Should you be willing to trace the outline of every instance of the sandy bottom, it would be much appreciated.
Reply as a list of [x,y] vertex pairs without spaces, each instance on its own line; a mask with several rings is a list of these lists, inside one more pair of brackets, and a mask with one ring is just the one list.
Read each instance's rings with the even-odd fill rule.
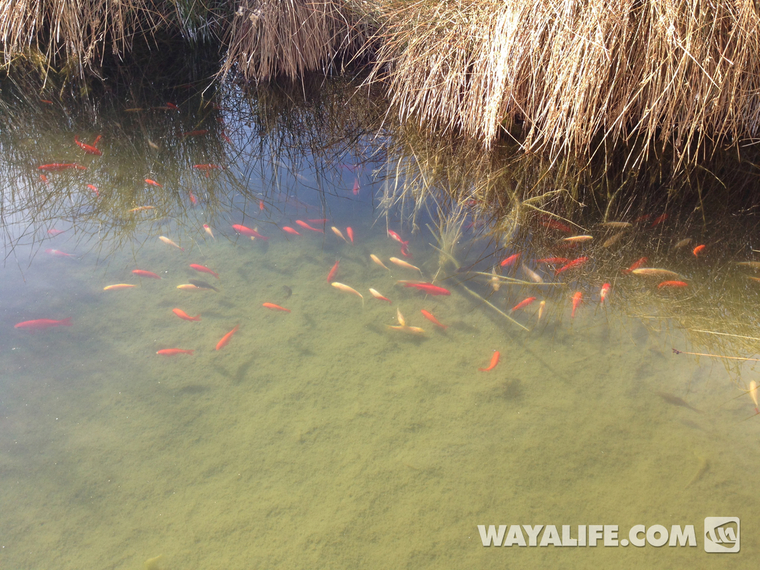
[[[756,375],[751,368],[730,377],[720,363],[670,352],[684,340],[664,322],[629,319],[614,298],[606,311],[590,300],[572,320],[567,291],[553,293],[544,324],[536,326],[536,305],[516,318],[533,330],[523,331],[449,282],[451,297],[428,297],[395,284],[396,279],[415,279],[415,272],[393,268],[392,275],[370,262],[368,255],[398,256],[396,244],[368,227],[352,247],[316,234],[286,239],[279,233],[266,244],[229,236],[183,253],[152,239],[137,253],[116,254],[108,264],[40,256],[22,278],[16,267],[3,269],[0,344],[0,567],[11,569],[135,569],[157,556],[147,567],[166,569],[297,568],[675,568],[755,568],[760,545],[756,476],[760,469],[760,426],[749,398],[738,389]],[[634,524],[695,525],[698,547],[483,548],[476,525],[619,525],[622,539]],[[711,556],[703,551],[702,524],[705,516],[739,516],[743,524],[741,553]],[[30,333],[13,329],[16,321],[73,316],[75,326]],[[419,338],[390,330],[397,307],[427,334]],[[366,301],[328,286],[325,275],[339,256],[338,280],[363,292]],[[174,288],[192,277],[220,286],[221,292],[187,293]],[[522,292],[501,290],[493,299],[502,309],[513,305]],[[155,351],[175,347],[195,350],[194,356],[159,357]],[[189,263],[205,264],[220,272],[221,280],[187,269]],[[162,281],[132,277],[135,267],[163,273]],[[103,285],[139,281],[138,289],[102,292]],[[432,274],[437,258],[419,254],[413,261]],[[450,327],[443,332],[422,317],[425,308]],[[176,306],[202,321],[183,322],[171,313]],[[217,352],[216,343],[238,323],[241,329]],[[369,297],[368,286],[393,299],[393,306]],[[497,349],[502,359],[494,371],[481,372]],[[263,301],[291,308],[291,314],[261,308]],[[676,405],[668,395],[685,399],[693,408]],[[471,282],[468,286],[484,293],[488,286]]]

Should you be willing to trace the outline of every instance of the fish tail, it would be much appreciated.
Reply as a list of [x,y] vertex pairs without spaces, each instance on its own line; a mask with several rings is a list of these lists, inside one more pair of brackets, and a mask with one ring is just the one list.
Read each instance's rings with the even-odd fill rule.
[[72,317],[68,317],[68,318],[61,320],[59,324],[62,326],[72,326]]

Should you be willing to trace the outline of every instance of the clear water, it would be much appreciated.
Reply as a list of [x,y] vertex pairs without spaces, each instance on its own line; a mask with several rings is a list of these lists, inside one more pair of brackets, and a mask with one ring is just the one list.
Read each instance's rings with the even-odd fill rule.
[[[673,349],[753,358],[752,349],[739,352],[726,335],[758,336],[728,326],[727,311],[756,306],[756,293],[742,276],[754,274],[716,253],[697,267],[690,248],[661,250],[654,266],[689,269],[689,290],[657,290],[655,281],[620,273],[638,256],[581,246],[569,256],[590,252],[589,266],[554,277],[552,267],[534,263],[562,233],[502,248],[468,215],[451,253],[462,266],[459,271],[431,245],[436,217],[421,213],[415,225],[392,208],[387,218],[376,205],[384,186],[372,176],[380,162],[354,169],[358,156],[348,156],[320,178],[311,165],[261,157],[237,139],[228,144],[241,153],[206,177],[190,165],[203,161],[191,153],[169,164],[144,145],[119,155],[114,140],[103,139],[103,157],[83,156],[64,133],[50,146],[66,159],[90,166],[89,171],[48,174],[50,186],[36,179],[35,162],[16,183],[16,211],[6,210],[6,262],[0,277],[0,565],[4,568],[254,568],[755,567],[760,523],[756,497],[760,424],[746,388],[757,375],[755,363],[673,353]],[[477,525],[572,525],[619,524],[622,539],[633,525],[695,525],[698,547],[483,548]],[[740,554],[705,554],[701,529],[705,516],[740,516],[742,529]],[[565,285],[504,284],[495,292],[484,272],[515,251],[548,281]],[[419,272],[390,264],[390,256],[407,259],[451,296],[427,296],[396,281],[421,279]],[[13,328],[20,321],[70,318],[73,326],[32,331]],[[335,280],[355,288],[364,299],[329,286],[326,275],[341,260]],[[464,287],[506,312],[529,295],[539,299],[507,318]],[[396,331],[398,309],[424,336]],[[252,240],[233,231],[232,224],[243,224],[270,238]],[[220,290],[177,290],[191,279],[206,281]],[[409,241],[410,258],[403,257],[387,226]],[[330,228],[353,228],[354,244],[343,242]],[[193,355],[157,356],[167,348],[194,349]],[[614,284],[605,305],[598,301],[602,282]],[[585,298],[571,318],[572,293],[581,290]],[[197,323],[178,319],[173,307],[202,318]],[[138,278],[133,269],[155,271],[162,279]],[[424,308],[449,328],[441,329],[420,314]],[[190,269],[191,263],[210,267],[220,278]],[[502,274],[526,281],[521,269],[505,268]],[[223,335],[240,325],[226,346],[215,350]],[[483,372],[495,350],[501,354],[495,369]],[[371,286],[392,300],[392,305],[370,296]],[[683,324],[686,315],[704,319],[690,329]],[[104,286],[131,283],[135,288],[104,291]],[[144,177],[159,180],[163,190],[143,184]],[[297,226],[296,219],[310,222],[320,233]],[[291,313],[266,309],[262,303],[282,305]],[[668,232],[645,224],[640,233]],[[542,298],[547,303],[540,322],[536,315]],[[144,133],[133,131],[129,140],[145,141]],[[185,250],[158,241],[163,234]],[[148,205],[156,209],[130,213],[128,209]],[[389,271],[370,261],[377,254]],[[45,253],[50,248],[76,257]]]

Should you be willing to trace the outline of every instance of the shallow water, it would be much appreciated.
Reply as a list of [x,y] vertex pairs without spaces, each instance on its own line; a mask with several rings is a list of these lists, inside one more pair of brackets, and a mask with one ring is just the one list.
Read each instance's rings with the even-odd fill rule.
[[[673,353],[672,349],[714,353],[715,346],[700,346],[677,319],[679,311],[699,313],[704,302],[692,290],[715,291],[713,276],[727,266],[717,256],[694,268],[690,250],[663,252],[658,262],[690,267],[691,290],[658,291],[655,282],[619,273],[636,257],[591,258],[595,267],[554,276],[552,268],[534,263],[560,235],[503,249],[466,222],[452,253],[463,268],[459,272],[431,246],[437,242],[423,224],[439,221],[425,213],[413,233],[409,220],[392,211],[387,219],[375,206],[381,188],[368,165],[357,171],[360,191],[353,193],[354,168],[336,166],[334,176],[318,186],[308,164],[294,177],[282,163],[272,164],[258,179],[241,162],[206,177],[186,165],[164,189],[135,190],[134,206],[160,203],[163,196],[179,192],[187,209],[180,218],[159,209],[133,213],[114,207],[81,223],[68,214],[75,207],[90,213],[104,204],[86,191],[83,173],[59,173],[52,183],[80,189],[60,203],[61,216],[38,221],[25,210],[11,222],[0,286],[3,309],[0,331],[0,563],[5,568],[141,568],[166,568],[280,568],[729,567],[753,567],[759,545],[755,475],[760,467],[757,421],[747,387],[756,374],[753,363]],[[633,525],[695,525],[697,547],[483,547],[477,525],[570,525],[576,539],[579,525],[618,525],[621,540]],[[484,271],[517,250],[552,285],[504,284],[494,292]],[[741,518],[741,553],[705,554],[702,527],[707,515]],[[450,290],[450,296],[427,296],[397,280],[420,280],[420,273],[390,264],[389,257],[403,258],[398,242],[387,236],[386,223],[406,241],[423,278]],[[755,302],[755,292],[726,282],[720,296],[740,305]],[[20,321],[72,318],[72,325],[33,331],[13,328]],[[335,280],[357,289],[364,299],[329,286],[326,276],[337,259],[340,263]],[[505,311],[533,294],[538,301],[506,318],[464,287]],[[424,336],[394,330],[397,308]],[[200,278],[220,290],[182,291],[176,286]],[[244,224],[270,238],[252,240],[234,231],[231,224]],[[354,228],[354,244],[341,240],[329,228]],[[192,355],[160,356],[155,352],[172,347],[195,351]],[[599,304],[599,285],[608,280],[614,284],[605,304]],[[202,320],[190,323],[171,314],[175,306]],[[585,298],[571,318],[572,293],[578,289]],[[133,269],[153,270],[163,279],[137,278]],[[442,330],[419,313],[424,308],[448,327]],[[294,220],[323,219],[312,232]],[[194,271],[190,263],[208,266],[220,277]],[[525,281],[520,269],[506,267],[501,273]],[[239,324],[228,344],[217,351],[217,342]],[[371,298],[370,286],[391,299],[393,304]],[[484,372],[494,351],[501,353],[495,369]],[[106,285],[132,283],[136,288],[104,291]],[[158,241],[159,234],[173,239],[184,251]],[[711,330],[737,335],[717,320]],[[262,303],[282,305],[289,313],[263,308]],[[536,316],[541,298],[547,303],[540,322]],[[391,270],[370,261],[374,252]],[[74,258],[46,253],[47,248],[71,254]]]

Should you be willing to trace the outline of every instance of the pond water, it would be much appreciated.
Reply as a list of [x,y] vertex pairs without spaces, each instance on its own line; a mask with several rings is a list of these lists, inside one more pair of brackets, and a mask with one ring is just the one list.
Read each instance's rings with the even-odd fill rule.
[[[514,232],[495,231],[495,221],[433,194],[412,214],[390,199],[383,139],[367,135],[327,165],[308,148],[297,159],[275,151],[272,133],[261,133],[234,112],[215,107],[210,115],[137,102],[104,121],[73,130],[56,111],[41,107],[38,127],[3,143],[9,156],[3,176],[4,267],[0,271],[0,565],[4,568],[255,568],[755,567],[760,544],[755,478],[760,468],[760,420],[748,389],[756,379],[758,274],[744,221],[715,229],[662,217],[662,209],[614,217],[628,226],[572,225],[561,216],[534,215]],[[560,547],[548,533],[543,547],[519,547],[528,530],[503,534],[515,545],[484,547],[478,525],[554,525],[559,533],[591,544],[591,525],[618,525],[618,541],[636,525],[694,526],[697,546]],[[708,516],[741,518],[741,551],[735,555],[704,552],[703,522]],[[668,269],[672,274],[643,275],[625,271],[643,256],[642,268]],[[101,155],[87,153],[73,142],[95,143]],[[87,168],[41,169],[40,165],[73,163]]]

